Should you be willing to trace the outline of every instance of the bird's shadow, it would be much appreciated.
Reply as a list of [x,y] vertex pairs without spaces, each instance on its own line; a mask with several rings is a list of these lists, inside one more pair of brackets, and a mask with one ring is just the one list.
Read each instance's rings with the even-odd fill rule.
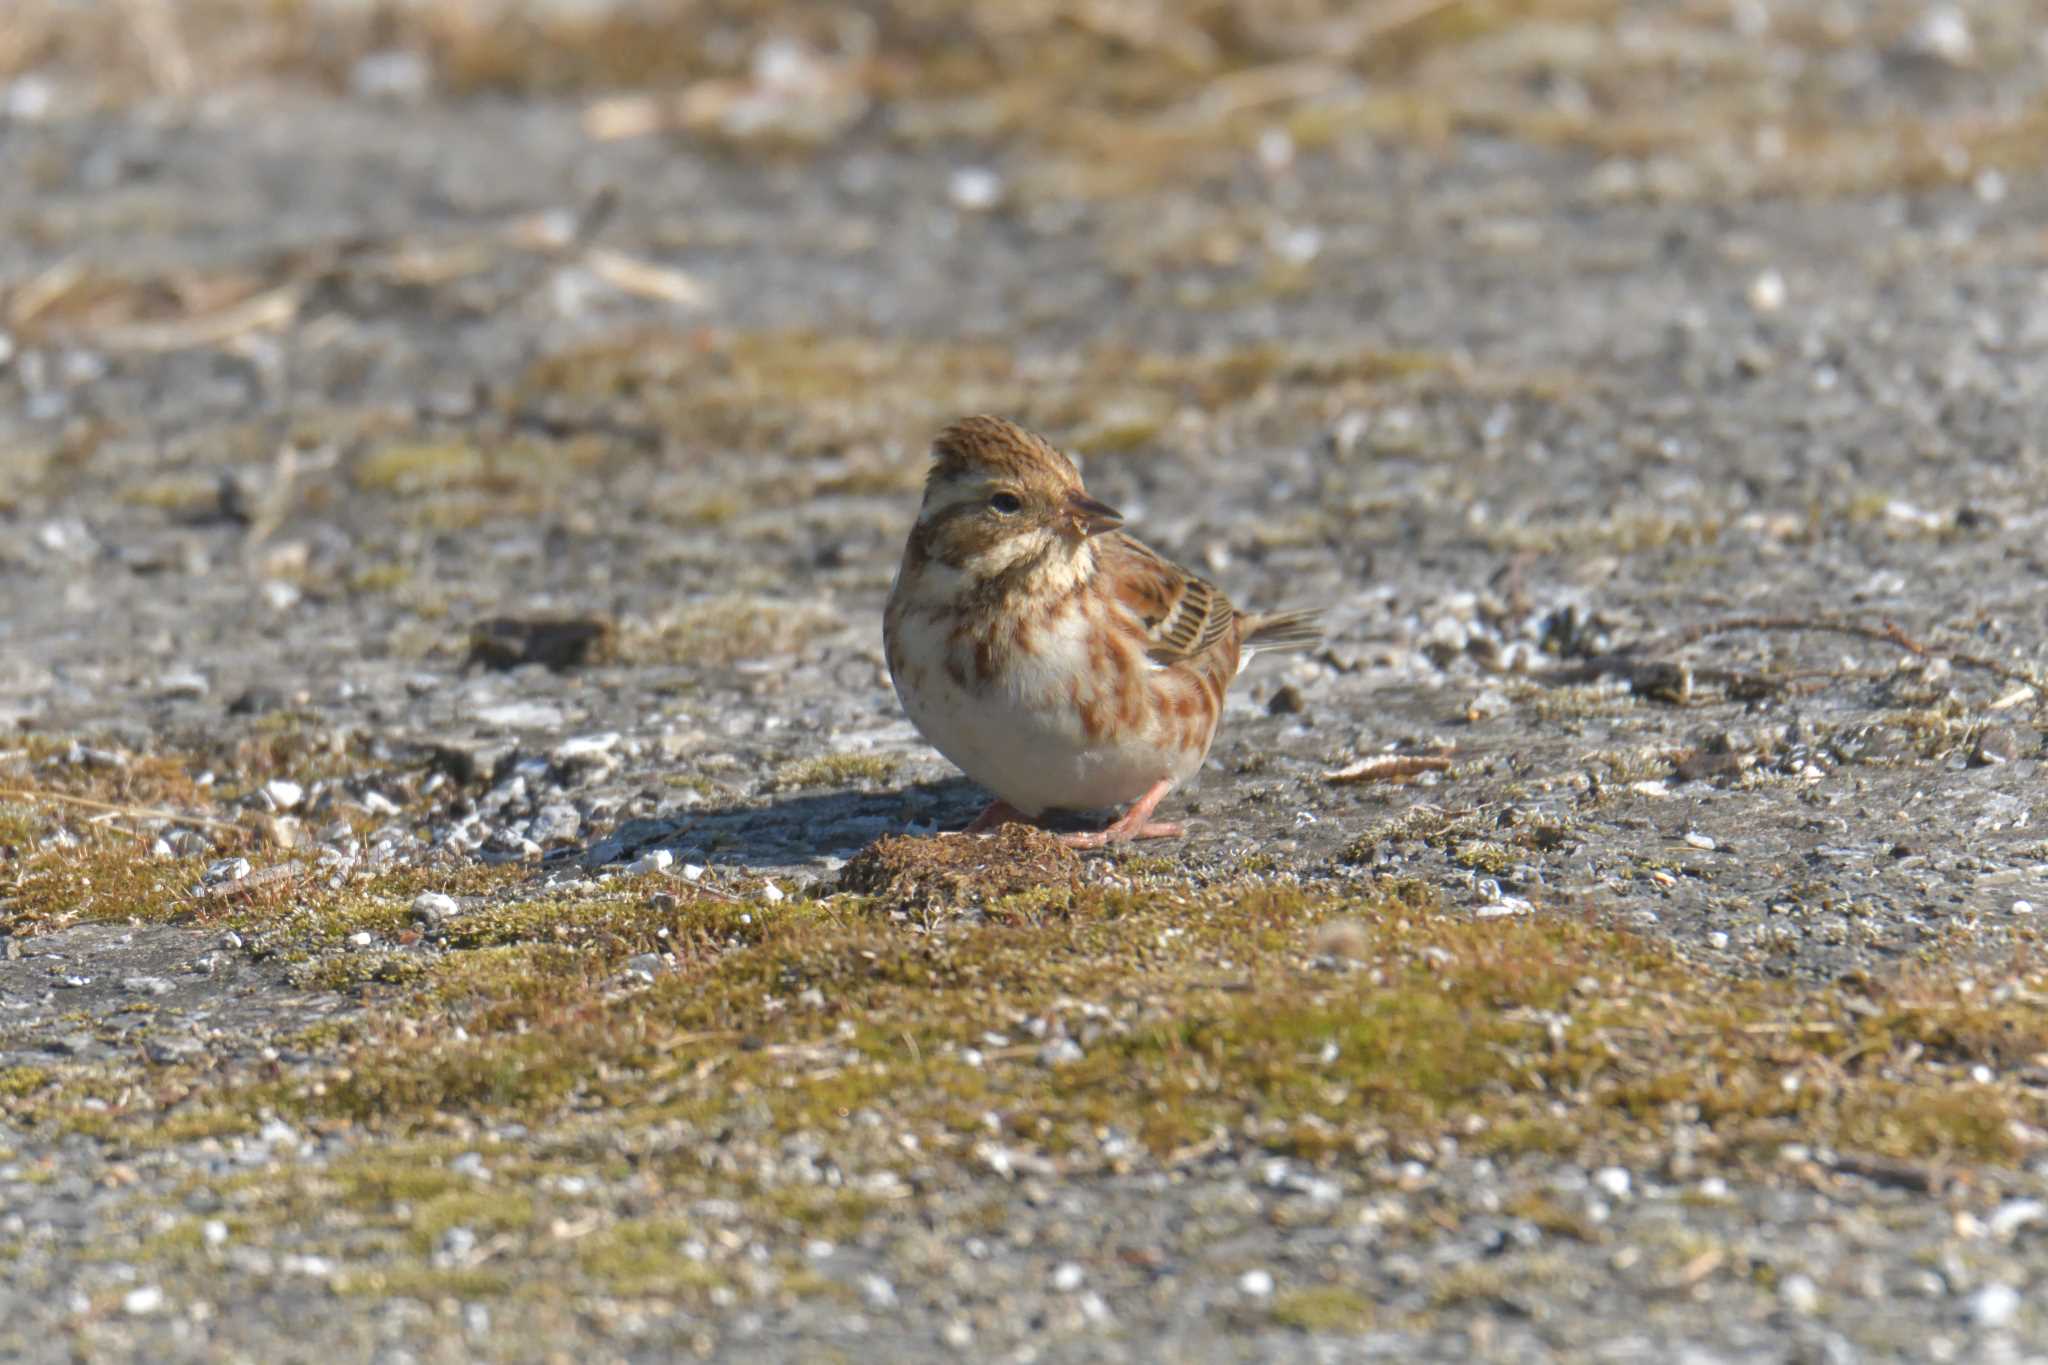
[[[825,858],[848,858],[883,835],[961,830],[989,803],[989,793],[963,776],[880,791],[841,790],[795,794],[760,802],[696,808],[660,816],[630,819],[586,846],[559,850],[546,860],[596,867],[628,862],[653,850],[666,850],[682,861],[730,863],[745,866],[788,866]],[[1101,818],[1069,812],[1051,812],[1046,824],[1055,831],[1100,827]]]
[[562,851],[565,858],[590,866],[615,864],[657,849],[669,851],[679,859],[755,866],[796,864],[827,857],[848,858],[880,836],[920,830],[958,830],[970,821],[989,800],[984,790],[962,777],[886,790],[840,790],[799,793],[756,802],[694,808],[658,816],[628,820],[583,848]]

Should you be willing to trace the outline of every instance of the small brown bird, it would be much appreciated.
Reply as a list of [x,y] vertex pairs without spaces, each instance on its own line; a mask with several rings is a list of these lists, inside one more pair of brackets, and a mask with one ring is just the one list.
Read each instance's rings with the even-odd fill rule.
[[914,724],[938,750],[996,796],[967,832],[1062,809],[1129,808],[1104,830],[1063,836],[1080,847],[1182,834],[1181,826],[1150,819],[1161,800],[1200,768],[1218,728],[1226,687],[1256,651],[1310,648],[1322,637],[1313,611],[1254,616],[1237,610],[1219,589],[1120,531],[1122,515],[1088,495],[1072,462],[1048,441],[1002,418],[976,415],[954,423],[936,436],[924,497],[887,604],[884,625],[887,661],[897,694]]

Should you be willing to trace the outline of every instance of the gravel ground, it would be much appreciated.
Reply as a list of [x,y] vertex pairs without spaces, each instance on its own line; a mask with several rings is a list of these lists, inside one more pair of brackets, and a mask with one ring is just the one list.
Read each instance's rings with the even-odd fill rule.
[[[1163,875],[1198,889],[1242,874],[1344,897],[1415,878],[1460,919],[1589,918],[1671,946],[1696,973],[1814,986],[1915,966],[1949,981],[2019,971],[2048,898],[2048,843],[2030,820],[2041,764],[2043,413],[2048,402],[2048,184],[2027,164],[1787,194],[1733,186],[1711,155],[1632,157],[1476,125],[1430,140],[1360,132],[1311,147],[1265,137],[1206,175],[1068,194],[1031,148],[873,112],[802,152],[754,155],[693,135],[592,139],[581,98],[378,96],[399,67],[357,68],[353,93],[257,83],[109,106],[41,75],[0,90],[0,208],[0,787],[107,781],[137,863],[171,868],[182,910],[166,917],[85,888],[48,923],[17,922],[0,961],[0,1075],[149,1078],[200,1055],[221,1075],[309,1078],[333,1060],[306,1041],[387,1000],[317,979],[324,955],[261,954],[206,907],[260,896],[268,865],[334,884],[403,873],[415,939],[470,909],[461,877],[509,867],[574,901],[620,868],[768,906],[825,892],[876,837],[959,827],[982,800],[910,730],[886,684],[878,624],[931,430],[961,410],[1019,414],[1085,456],[1090,489],[1248,605],[1327,607],[1328,647],[1247,673],[1198,789],[1168,803],[1187,840],[1083,863],[1084,885]],[[1005,1148],[869,1174],[877,1213],[838,1232],[763,1219],[746,1200],[834,1157],[758,1130],[740,1102],[707,1144],[680,1254],[717,1283],[680,1307],[657,1286],[538,1300],[462,1276],[552,1274],[459,1218],[418,1235],[432,1283],[364,1278],[361,1216],[308,1201],[294,1220],[244,1227],[237,1190],[358,1168],[382,1137],[282,1119],[144,1144],[24,1117],[0,1124],[0,1354],[23,1359],[737,1359],[1854,1361],[2048,1359],[2048,1166],[2019,1155],[1876,1161],[1793,1141],[1762,1162],[1722,1161],[1708,1120],[1608,1165],[1579,1152],[1476,1155],[1453,1135],[1302,1160],[1235,1136],[1174,1160]],[[2041,100],[2043,61],[1956,60],[1946,28],[2020,21],[1935,8],[1870,60],[1865,96],[1915,118]],[[656,1198],[634,1157],[532,1185],[532,1222],[564,1241]],[[493,1117],[448,1135],[440,1165],[479,1188],[535,1134]],[[31,806],[37,848],[88,837],[90,809]],[[602,1142],[604,1116],[579,1113],[545,1138],[555,1153]],[[1404,783],[1363,780],[1384,754],[1448,760]],[[587,623],[552,661],[530,622]],[[175,757],[182,796],[152,795],[156,756]],[[261,750],[265,778],[208,799]],[[990,1047],[1054,1046],[1026,1029]]]

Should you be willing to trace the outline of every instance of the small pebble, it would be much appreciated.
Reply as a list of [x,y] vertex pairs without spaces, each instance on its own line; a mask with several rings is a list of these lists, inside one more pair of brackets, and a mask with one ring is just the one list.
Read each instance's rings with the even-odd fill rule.
[[1241,1293],[1249,1297],[1263,1299],[1271,1296],[1275,1287],[1275,1280],[1271,1273],[1263,1269],[1252,1269],[1241,1274],[1237,1282],[1237,1287]]
[[1085,1056],[1080,1046],[1070,1039],[1062,1037],[1050,1041],[1038,1050],[1037,1060],[1040,1067],[1053,1068],[1079,1061]]
[[217,886],[245,879],[251,874],[251,864],[246,858],[232,857],[216,861],[207,868],[202,878],[204,885]]
[[620,743],[622,737],[616,731],[598,734],[579,736],[562,742],[551,751],[550,757],[556,764],[566,764],[608,754]]
[[1513,710],[1514,704],[1502,691],[1491,689],[1479,693],[1466,707],[1466,720],[1476,722],[1503,716]]
[[2007,1325],[2017,1313],[2021,1304],[2021,1296],[2012,1286],[2003,1283],[1993,1282],[1983,1286],[1969,1296],[1965,1306],[1968,1316],[1976,1325],[1986,1328],[1998,1328]]
[[1782,308],[1786,301],[1787,288],[1783,275],[1775,269],[1765,269],[1752,280],[1748,290],[1748,300],[1753,310],[1759,313],[1772,313]]
[[1474,913],[1478,918],[1485,919],[1509,917],[1530,914],[1534,909],[1533,902],[1525,898],[1507,895],[1498,895],[1478,906]]
[[630,875],[641,875],[664,872],[675,862],[673,853],[664,849],[654,849],[643,854],[625,867],[626,873]]
[[1987,1231],[1998,1240],[2007,1240],[2014,1236],[2021,1228],[2048,1220],[2048,1205],[2037,1199],[2022,1198],[2006,1201],[1985,1220]]
[[131,1316],[145,1316],[159,1312],[165,1305],[165,1293],[159,1286],[150,1285],[136,1288],[127,1292],[122,1301],[124,1312]]
[[1001,202],[1004,192],[1004,181],[996,172],[984,167],[964,167],[954,172],[949,183],[949,196],[955,207],[967,212],[984,212],[994,208]]
[[1057,1292],[1070,1293],[1080,1289],[1085,1282],[1085,1272],[1081,1266],[1072,1262],[1064,1262],[1057,1266],[1051,1274],[1051,1285]]
[[438,927],[459,913],[459,905],[451,896],[436,892],[422,892],[413,899],[410,909],[410,916],[413,921],[429,928]]
[[859,1286],[863,1301],[873,1310],[885,1310],[895,1307],[898,1301],[897,1293],[892,1283],[880,1274],[869,1273],[860,1277]]
[[1787,1309],[1802,1316],[1814,1314],[1820,1306],[1819,1288],[1811,1278],[1803,1274],[1795,1273],[1782,1280],[1778,1287],[1780,1301]]
[[262,791],[276,810],[287,811],[296,809],[304,799],[305,789],[301,784],[283,779],[273,779],[263,785]]
[[209,679],[195,670],[174,670],[163,675],[159,680],[160,695],[170,699],[197,699],[205,697],[210,689]]
[[1996,766],[2009,763],[2019,756],[2019,745],[2011,729],[2001,726],[1992,726],[1986,728],[1979,736],[1973,749],[1971,761],[1978,766]]
[[204,1044],[194,1037],[161,1037],[148,1039],[144,1044],[144,1056],[152,1063],[158,1065],[170,1065],[193,1058],[204,1051]]
[[1938,4],[1925,10],[1906,36],[1906,46],[1916,54],[1952,66],[1967,66],[1973,61],[1975,54],[1974,36],[1963,8],[1954,5]]
[[1593,1184],[1609,1197],[1617,1200],[1626,1198],[1631,1191],[1632,1179],[1629,1171],[1620,1167],[1610,1166],[1597,1171],[1593,1177]]

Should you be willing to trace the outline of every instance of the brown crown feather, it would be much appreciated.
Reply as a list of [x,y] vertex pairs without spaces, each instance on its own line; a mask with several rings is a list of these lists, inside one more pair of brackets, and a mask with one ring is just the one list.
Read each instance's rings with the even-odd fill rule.
[[1069,487],[1081,487],[1080,475],[1068,457],[1045,439],[1004,418],[978,414],[958,420],[941,431],[933,440],[932,449],[935,461],[930,478],[935,481],[971,472],[1022,479],[1051,475]]

